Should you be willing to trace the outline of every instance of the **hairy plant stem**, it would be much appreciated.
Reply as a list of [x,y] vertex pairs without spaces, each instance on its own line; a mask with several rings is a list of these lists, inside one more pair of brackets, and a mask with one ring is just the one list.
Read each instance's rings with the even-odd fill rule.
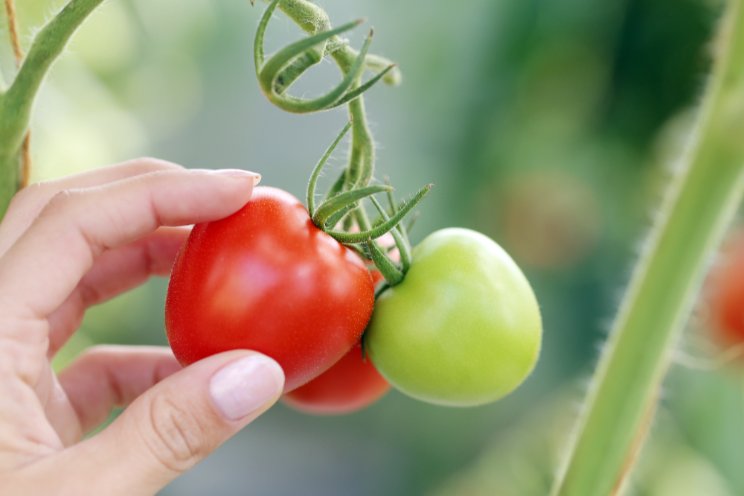
[[71,0],[36,36],[27,55],[14,80],[5,93],[0,96],[0,217],[4,214],[12,195],[17,191],[19,184],[19,171],[21,147],[29,125],[32,106],[39,88],[51,65],[63,50],[71,36],[92,11],[101,4],[104,0]]
[[592,496],[620,493],[643,439],[644,421],[654,410],[673,349],[688,318],[705,273],[706,264],[719,243],[741,200],[744,187],[744,141],[740,138],[744,124],[744,11],[741,0],[731,0],[721,25],[714,69],[687,153],[682,157],[679,173],[671,183],[648,245],[637,266],[589,390],[581,419],[561,474],[553,489],[553,495]]

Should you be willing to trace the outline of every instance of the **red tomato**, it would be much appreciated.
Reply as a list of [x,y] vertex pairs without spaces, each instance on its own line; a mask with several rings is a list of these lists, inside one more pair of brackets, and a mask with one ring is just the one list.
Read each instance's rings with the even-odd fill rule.
[[165,317],[168,339],[177,358],[185,365],[216,353],[234,349],[253,349],[274,358],[282,367],[286,376],[285,391],[289,391],[313,379],[334,364],[358,342],[370,318],[374,304],[374,287],[370,274],[361,258],[315,226],[303,205],[290,194],[275,188],[258,187],[247,205],[228,218],[195,226],[173,268],[167,296]]
[[711,319],[714,326],[726,343],[730,345],[744,343],[744,230],[731,237],[725,245],[720,263],[712,270],[708,280],[708,285]]
[[283,399],[285,403],[301,411],[318,414],[339,414],[350,413],[368,406],[378,400],[388,391],[390,387],[386,380],[379,374],[371,362],[363,356],[361,345],[357,344],[338,362],[323,374],[306,384],[285,395]]

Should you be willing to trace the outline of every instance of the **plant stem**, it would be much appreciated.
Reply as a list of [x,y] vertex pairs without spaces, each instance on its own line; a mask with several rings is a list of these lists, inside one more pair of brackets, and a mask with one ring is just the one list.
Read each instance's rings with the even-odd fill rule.
[[8,90],[0,98],[0,216],[3,215],[12,196],[18,188],[19,166],[19,155],[24,137],[29,125],[32,106],[39,88],[51,65],[63,50],[68,40],[79,26],[92,11],[101,4],[104,0],[71,0],[36,36],[23,64]]
[[644,417],[654,410],[673,349],[689,316],[704,275],[707,261],[718,245],[741,200],[744,187],[744,142],[740,134],[744,126],[744,13],[740,0],[731,0],[721,26],[717,57],[697,124],[679,172],[671,184],[648,246],[637,266],[587,396],[585,408],[563,470],[553,490],[556,495],[587,496],[612,494],[620,491],[643,439]]

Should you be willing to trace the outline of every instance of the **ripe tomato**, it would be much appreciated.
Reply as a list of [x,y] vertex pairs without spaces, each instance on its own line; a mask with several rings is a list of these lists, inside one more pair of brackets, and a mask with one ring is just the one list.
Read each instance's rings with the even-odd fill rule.
[[301,411],[318,414],[339,414],[350,413],[368,406],[382,397],[390,388],[389,384],[377,371],[369,359],[363,356],[362,345],[358,344],[328,370],[308,383],[286,394],[283,399],[285,403]]
[[744,343],[744,229],[731,237],[724,247],[720,261],[709,275],[707,287],[711,323],[720,340],[727,345],[733,345]]
[[403,282],[385,291],[378,299],[372,319],[365,335],[365,346],[375,366],[391,384],[410,396],[433,403],[455,406],[477,405],[496,400],[516,388],[533,369],[539,354],[542,329],[538,305],[528,281],[508,254],[489,238],[474,231],[452,228],[438,231],[428,236],[413,251],[412,264]]
[[361,258],[315,226],[303,205],[291,195],[275,188],[258,187],[247,205],[228,218],[195,226],[174,265],[166,301],[166,330],[173,352],[183,365],[216,353],[233,349],[253,349],[276,359],[285,371],[285,391],[289,391],[309,381],[333,365],[358,342],[369,320],[374,304],[374,288],[371,276]]

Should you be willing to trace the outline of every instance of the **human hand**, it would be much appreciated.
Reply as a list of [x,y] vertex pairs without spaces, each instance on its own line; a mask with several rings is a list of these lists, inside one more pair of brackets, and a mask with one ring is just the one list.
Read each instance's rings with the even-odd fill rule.
[[[189,230],[180,226],[226,217],[247,203],[258,175],[242,171],[190,171],[166,162],[144,159],[30,187],[17,194],[0,226],[0,494],[147,494],[156,492],[270,407],[282,392],[284,376],[276,362],[260,354],[242,350],[222,353],[181,369],[168,349],[153,347],[93,347],[56,377],[49,361],[80,324],[86,309],[140,284],[152,275],[166,275]],[[93,437],[80,441],[86,433],[106,419],[113,406],[130,405],[112,424]]]

